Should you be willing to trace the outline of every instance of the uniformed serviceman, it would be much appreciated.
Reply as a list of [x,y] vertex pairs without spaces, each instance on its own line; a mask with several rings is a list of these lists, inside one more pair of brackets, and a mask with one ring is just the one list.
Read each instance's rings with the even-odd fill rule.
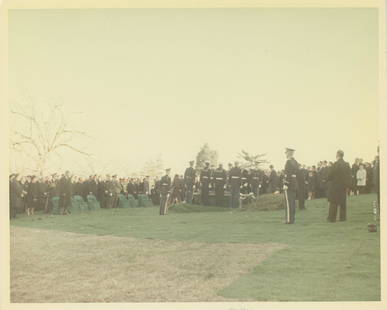
[[295,220],[296,198],[297,188],[298,188],[297,184],[297,180],[296,178],[298,173],[299,165],[293,157],[295,150],[287,147],[285,152],[287,159],[284,172],[285,173],[284,180],[284,188],[283,186],[286,206],[285,211],[286,219],[285,224],[293,224]]
[[217,206],[223,206],[224,202],[224,191],[226,183],[227,177],[226,170],[224,169],[222,164],[219,164],[218,168],[214,170],[213,177],[213,181],[215,185],[215,202]]
[[234,167],[232,167],[229,173],[229,178],[231,194],[230,201],[231,201],[230,206],[232,208],[238,208],[240,203],[240,195],[241,177],[242,173],[240,167],[239,169],[239,164],[237,161],[234,163]]
[[260,192],[260,175],[259,170],[255,169],[256,168],[251,168],[250,171],[250,186],[253,193],[256,198],[259,196]]
[[166,169],[166,174],[161,178],[160,183],[160,215],[165,215],[167,210],[166,207],[167,207],[168,199],[170,194],[171,186],[171,179],[169,175],[170,171],[170,169]]
[[194,164],[194,161],[190,161],[189,163],[190,167],[186,168],[184,175],[185,193],[185,202],[189,204],[193,203],[192,202],[193,196],[193,189],[195,181],[196,175],[195,169],[193,168]]
[[201,203],[204,205],[209,205],[209,188],[211,180],[211,176],[210,163],[208,162],[206,162],[204,167],[200,174],[201,190]]

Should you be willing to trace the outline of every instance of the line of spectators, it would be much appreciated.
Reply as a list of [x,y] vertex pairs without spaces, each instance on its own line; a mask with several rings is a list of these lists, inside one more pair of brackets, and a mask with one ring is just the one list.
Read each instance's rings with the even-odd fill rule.
[[[131,195],[136,199],[141,195],[148,195],[156,206],[160,203],[160,179],[157,177],[152,180],[147,176],[140,178],[117,178],[117,175],[91,175],[87,178],[80,177],[67,173],[60,175],[55,173],[45,177],[39,177],[34,175],[22,176],[18,174],[11,174],[9,179],[10,189],[10,216],[15,217],[17,213],[26,212],[28,216],[33,214],[36,210],[48,212],[52,209],[52,197],[62,197],[67,195],[68,200],[71,196],[80,195],[86,202],[88,194],[95,196],[102,208],[114,208],[118,206],[118,195],[121,194],[126,196]],[[284,175],[283,171],[276,171],[272,165],[267,170],[242,169],[241,195],[247,195],[251,193],[257,195],[282,192]],[[297,183],[301,184],[300,195],[304,194],[304,198],[309,200],[317,198],[324,198],[328,196],[329,186],[327,179],[329,169],[334,163],[320,160],[317,165],[308,167],[301,165]],[[348,194],[353,195],[368,193],[374,190],[375,163],[364,162],[360,159],[356,159],[352,166],[352,184]],[[183,175],[175,174],[172,183],[172,203],[179,203],[184,201],[186,187]],[[198,174],[195,181],[194,192],[199,193],[202,185]],[[210,189],[214,190],[215,179],[210,184]],[[231,163],[227,172],[232,168]],[[227,183],[224,190],[228,190]],[[194,199],[194,203],[201,203]],[[216,170],[212,166],[212,171]],[[258,187],[254,184],[258,182]],[[67,202],[62,200],[62,204]]]

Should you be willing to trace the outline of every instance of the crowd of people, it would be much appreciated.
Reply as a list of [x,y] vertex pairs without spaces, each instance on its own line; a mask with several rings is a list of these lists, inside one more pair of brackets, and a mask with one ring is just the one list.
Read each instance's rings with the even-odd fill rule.
[[[138,195],[148,195],[155,205],[166,203],[166,198],[172,204],[186,202],[207,205],[214,204],[220,206],[227,205],[232,208],[237,208],[242,203],[251,201],[250,197],[256,198],[260,195],[272,193],[283,193],[286,180],[285,170],[277,171],[274,166],[270,165],[269,169],[247,169],[239,166],[238,162],[228,164],[227,171],[221,164],[216,168],[206,161],[204,168],[199,170],[194,168],[194,161],[191,161],[183,174],[176,174],[171,178],[169,168],[163,178],[145,176],[141,178],[120,178],[116,175],[91,175],[87,178],[71,175],[69,171],[60,175],[56,173],[45,177],[33,175],[22,176],[16,173],[10,175],[9,181],[10,187],[10,217],[15,217],[17,213],[25,212],[30,216],[36,211],[50,212],[53,206],[52,197],[60,197],[61,214],[67,214],[72,196],[77,195],[87,201],[88,195],[92,195],[99,201],[101,208],[118,208],[119,195],[132,196],[137,199]],[[308,167],[298,164],[297,181],[297,198],[300,210],[305,208],[305,200],[328,197],[330,188],[329,172],[334,162],[320,161],[317,165]],[[375,180],[377,165],[376,165],[377,158],[372,162],[364,162],[360,159],[356,159],[351,168],[351,183],[348,189],[347,195],[358,195],[375,191],[375,186],[379,186]],[[214,196],[215,201],[210,201],[210,196]],[[231,196],[227,203],[226,196]]]

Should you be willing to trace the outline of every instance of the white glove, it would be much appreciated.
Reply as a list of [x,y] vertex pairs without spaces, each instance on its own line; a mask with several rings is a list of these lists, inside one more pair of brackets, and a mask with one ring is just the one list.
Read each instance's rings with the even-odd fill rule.
[[287,190],[288,188],[288,186],[287,185],[283,185],[283,190]]

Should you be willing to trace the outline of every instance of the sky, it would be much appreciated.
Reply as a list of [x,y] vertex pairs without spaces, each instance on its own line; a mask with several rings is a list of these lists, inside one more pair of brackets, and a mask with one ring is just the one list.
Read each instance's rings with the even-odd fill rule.
[[[69,169],[76,173],[88,173],[91,164],[96,172],[125,174],[131,171],[139,171],[148,160],[162,159],[166,167],[180,174],[205,142],[219,153],[219,161],[225,164],[236,159],[242,149],[254,154],[265,153],[267,159],[280,170],[285,164],[284,147],[296,148],[295,159],[307,165],[314,165],[320,160],[334,161],[337,149],[344,149],[346,160],[352,162],[356,156],[369,161],[375,157],[378,140],[378,14],[376,9],[368,8],[310,8],[265,8],[229,9],[79,9],[11,10],[9,14],[9,93],[10,103],[42,105],[48,102],[62,102],[71,127],[86,131],[89,137],[76,140],[76,146],[94,155],[92,160],[65,150],[61,160],[54,156],[50,161],[49,170]],[[25,169],[31,166],[29,160],[14,153],[13,168]]]

